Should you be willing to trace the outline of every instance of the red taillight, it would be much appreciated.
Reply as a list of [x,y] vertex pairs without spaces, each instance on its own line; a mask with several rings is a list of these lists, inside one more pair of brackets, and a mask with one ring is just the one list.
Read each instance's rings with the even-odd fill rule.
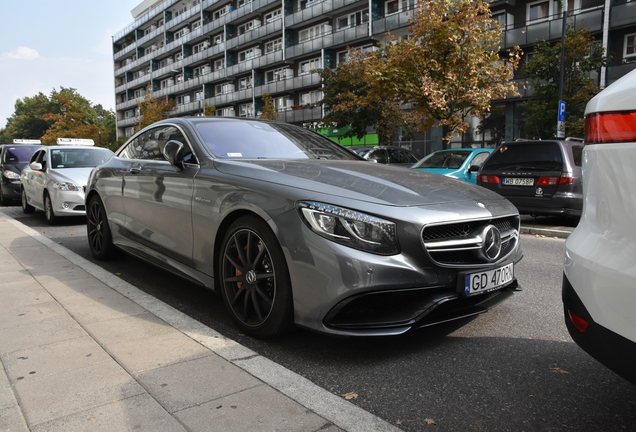
[[568,310],[569,317],[575,328],[582,333],[586,332],[589,326],[589,323],[584,320],[573,313],[572,311]]
[[482,183],[499,184],[500,180],[498,176],[492,175],[478,175],[477,177],[477,181]]
[[573,178],[571,173],[563,172],[560,177],[540,177],[537,182],[537,186],[548,186],[564,184],[573,184]]
[[617,142],[636,141],[636,112],[609,112],[605,113],[600,113],[588,114],[586,117],[586,133],[585,142],[588,144]]

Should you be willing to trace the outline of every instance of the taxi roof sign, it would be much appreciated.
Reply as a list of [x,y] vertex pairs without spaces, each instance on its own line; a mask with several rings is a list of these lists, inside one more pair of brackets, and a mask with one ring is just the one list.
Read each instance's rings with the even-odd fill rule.
[[94,140],[90,139],[68,138],[57,138],[57,145],[61,145],[82,146],[94,146]]
[[13,139],[13,144],[41,144],[41,141],[38,139]]

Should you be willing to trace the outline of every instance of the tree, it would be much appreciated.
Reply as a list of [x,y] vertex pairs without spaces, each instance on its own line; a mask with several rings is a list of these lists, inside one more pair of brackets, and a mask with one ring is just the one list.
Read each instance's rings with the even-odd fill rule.
[[135,122],[134,131],[135,133],[156,122],[166,118],[170,118],[176,107],[176,102],[167,98],[159,99],[153,96],[152,84],[149,84],[146,89],[144,96],[137,104],[140,113]]
[[44,134],[51,124],[41,117],[52,110],[49,98],[41,92],[32,97],[27,97],[17,100],[14,105],[14,112],[7,120],[5,128],[0,131],[0,138],[2,142],[9,143],[15,138],[20,139],[40,139]]
[[272,97],[269,93],[263,93],[262,98],[263,105],[261,109],[262,113],[260,117],[261,119],[272,120],[279,120],[279,115],[275,108]]
[[[584,137],[584,113],[587,102],[601,90],[589,76],[590,72],[599,71],[610,59],[604,55],[602,46],[593,47],[594,39],[586,29],[568,27],[565,39],[565,50],[563,98],[567,105],[566,114],[566,130],[568,135]],[[556,137],[560,75],[561,41],[552,45],[545,41],[535,44],[532,57],[520,72],[529,78],[534,87],[533,98],[527,102],[524,117],[526,129],[533,138],[548,139]]]
[[214,116],[216,112],[216,107],[213,105],[208,105],[206,102],[204,105],[204,112],[205,116]]
[[392,125],[399,127],[410,123],[410,114],[400,109],[399,105],[391,98],[373,90],[373,83],[367,80],[368,69],[376,64],[372,61],[381,55],[377,52],[365,53],[359,49],[348,49],[348,62],[340,63],[336,69],[326,68],[315,71],[321,76],[323,85],[323,97],[321,101],[325,106],[327,111],[322,123],[341,129],[350,126],[342,136],[362,138],[366,133],[368,127],[374,127],[377,131],[380,143],[391,142],[393,130]]
[[521,51],[517,46],[508,52],[505,58],[498,56],[502,29],[492,18],[488,0],[442,0],[433,2],[419,2],[417,11],[409,29],[409,39],[403,40],[393,39],[381,56],[376,56],[372,61],[372,67],[365,68],[365,79],[371,89],[370,101],[378,100],[379,95],[390,95],[393,103],[399,105],[412,104],[414,118],[422,132],[433,126],[442,126],[444,130],[443,139],[447,148],[453,133],[465,133],[471,125],[463,119],[470,115],[482,118],[489,112],[492,99],[505,98],[508,94],[517,95],[517,86],[511,79],[519,61]]
[[41,138],[42,144],[55,144],[58,138],[79,138],[92,139],[97,142],[99,141],[100,128],[86,120],[89,118],[89,113],[85,112],[86,107],[84,106],[68,92],[54,93],[52,98],[53,105],[58,107],[61,114],[48,113],[43,115],[42,119],[53,124]]

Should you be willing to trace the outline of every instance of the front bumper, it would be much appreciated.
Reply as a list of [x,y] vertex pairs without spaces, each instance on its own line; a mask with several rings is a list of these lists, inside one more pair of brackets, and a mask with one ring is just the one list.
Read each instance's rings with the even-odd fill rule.
[[582,197],[569,194],[561,194],[557,193],[548,198],[522,197],[511,196],[506,198],[515,205],[521,214],[541,215],[552,216],[580,217],[582,213]]
[[[636,370],[633,366],[633,360],[636,356],[636,343],[614,332],[595,322],[568,279],[564,273],[562,285],[562,296],[564,307],[564,315],[566,327],[575,343],[594,358],[613,371],[633,384],[636,384]],[[578,330],[575,326],[570,315],[570,311],[590,325],[584,332]]]
[[85,199],[85,195],[82,189],[78,191],[73,191],[49,190],[49,193],[54,212],[56,216],[80,216],[86,214]]

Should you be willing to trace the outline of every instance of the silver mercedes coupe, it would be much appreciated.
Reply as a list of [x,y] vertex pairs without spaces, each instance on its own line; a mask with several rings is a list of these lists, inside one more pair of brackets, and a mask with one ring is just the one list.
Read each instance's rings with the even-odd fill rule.
[[519,214],[515,207],[502,196],[483,188],[440,175],[370,162],[316,132],[286,123],[248,119],[191,117],[169,119],[153,124],[130,138],[109,161],[93,170],[86,191],[88,242],[95,258],[108,259],[121,249],[220,293],[231,316],[243,331],[260,339],[282,335],[297,326],[333,335],[360,336],[397,335],[413,329],[472,316],[486,311],[520,290],[514,271],[522,256],[519,244]]

